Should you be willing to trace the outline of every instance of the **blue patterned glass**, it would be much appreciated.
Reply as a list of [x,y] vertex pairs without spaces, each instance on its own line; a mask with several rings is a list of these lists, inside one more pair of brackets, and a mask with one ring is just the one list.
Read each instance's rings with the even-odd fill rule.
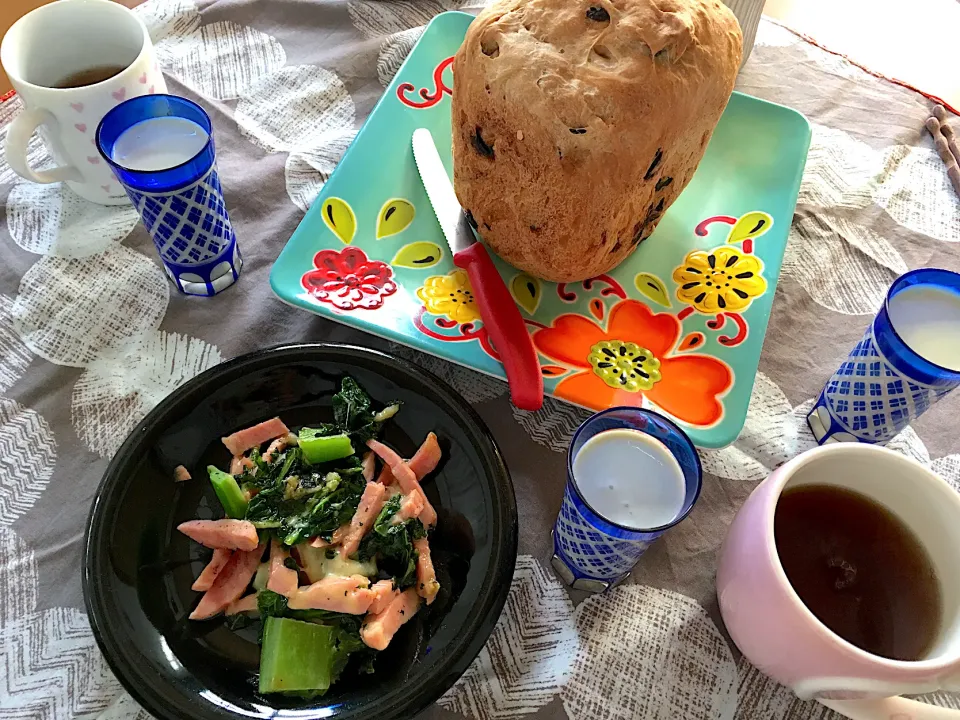
[[920,356],[903,341],[889,321],[889,302],[901,292],[916,285],[925,285],[960,294],[960,274],[936,268],[925,268],[908,272],[896,280],[888,291],[885,302],[859,342],[825,385],[808,417],[808,423],[819,444],[845,441],[872,443],[886,443],[941,398],[960,384],[960,372],[941,367]]
[[[242,267],[242,259],[224,201],[216,166],[215,142],[210,118],[200,106],[186,99],[170,95],[147,95],[125,101],[108,112],[99,125],[96,134],[97,148],[114,172],[140,216],[155,244],[166,272],[182,293],[194,295],[213,295],[236,282]],[[174,167],[157,171],[140,171],[126,168],[113,160],[113,148],[124,132],[139,123],[159,117],[181,117],[196,123],[209,135],[208,141],[196,156]]]
[[[603,589],[618,582],[627,576],[650,544],[667,530],[683,520],[692,509],[699,496],[702,482],[702,468],[695,448],[685,433],[675,424],[657,413],[633,407],[617,407],[595,414],[580,426],[574,436],[567,457],[567,480],[561,509],[553,529],[554,549],[554,566],[565,581],[579,589]],[[590,438],[604,431],[624,428],[640,431],[657,439],[668,449],[679,464],[685,480],[685,498],[680,512],[669,524],[653,528],[630,528],[610,521],[592,509],[580,491],[573,470],[574,462],[579,451]]]

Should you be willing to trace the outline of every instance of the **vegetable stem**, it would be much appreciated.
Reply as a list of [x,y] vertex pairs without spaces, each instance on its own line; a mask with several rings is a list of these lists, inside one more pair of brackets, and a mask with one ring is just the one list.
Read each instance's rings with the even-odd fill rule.
[[260,693],[285,692],[303,692],[322,693],[330,687],[337,653],[336,644],[337,631],[335,627],[296,620],[271,616],[265,619],[260,665],[259,688]]
[[229,518],[238,519],[244,519],[247,510],[248,501],[240,487],[233,476],[211,465],[207,469],[216,494]]
[[311,464],[318,464],[344,458],[354,454],[354,450],[348,435],[343,434],[324,436],[308,436],[301,430],[300,445],[304,459]]

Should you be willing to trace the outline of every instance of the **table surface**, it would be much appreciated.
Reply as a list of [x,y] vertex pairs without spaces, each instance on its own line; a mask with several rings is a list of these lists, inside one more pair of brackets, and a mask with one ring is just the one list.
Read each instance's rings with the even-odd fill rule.
[[[214,299],[187,298],[173,292],[133,208],[89,206],[63,187],[26,184],[0,163],[0,408],[0,669],[0,719],[144,718],[108,670],[95,646],[83,607],[78,569],[89,502],[109,458],[129,430],[176,385],[220,360],[263,346],[294,340],[335,340],[385,347],[382,341],[285,306],[272,295],[267,284],[271,264],[429,18],[450,2],[361,0],[329,4],[219,0],[199,10],[192,0],[151,0],[138,9],[151,28],[171,91],[203,102],[216,124],[220,176],[245,259],[239,284]],[[517,488],[521,527],[518,569],[502,620],[479,660],[426,717],[488,720],[523,717],[613,720],[640,718],[819,720],[837,717],[818,705],[799,701],[744,662],[723,631],[714,588],[717,552],[732,517],[752,488],[774,467],[814,444],[803,418],[822,384],[858,339],[894,277],[911,268],[935,264],[960,271],[960,207],[922,125],[931,104],[916,93],[884,82],[764,21],[755,48],[738,81],[738,90],[797,108],[813,123],[813,141],[746,426],[735,446],[701,453],[706,473],[701,499],[691,515],[650,549],[627,583],[599,597],[566,592],[549,569],[549,529],[559,507],[564,479],[564,449],[584,412],[552,400],[534,415],[513,410],[502,382],[401,349],[454,384],[485,418],[503,449]],[[960,485],[957,430],[958,396],[944,400],[891,444]],[[13,99],[0,105],[0,136],[19,107]],[[928,699],[960,708],[960,698],[940,694]]]

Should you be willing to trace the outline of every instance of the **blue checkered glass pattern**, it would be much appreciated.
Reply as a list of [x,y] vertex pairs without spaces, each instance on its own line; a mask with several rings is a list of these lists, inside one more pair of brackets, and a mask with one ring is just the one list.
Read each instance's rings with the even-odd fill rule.
[[856,440],[872,443],[882,443],[891,439],[942,397],[955,388],[958,384],[927,385],[905,375],[890,364],[879,349],[874,334],[874,325],[872,322],[861,340],[826,384],[811,414],[817,413],[817,425],[823,424],[823,432],[816,426],[814,430],[820,443],[828,442],[830,438],[837,440]]
[[631,571],[647,548],[664,531],[648,533],[634,533],[632,539],[615,538],[594,527],[581,512],[582,502],[572,491],[569,482],[565,491],[561,509],[554,527],[554,551],[577,578],[595,579],[607,582],[615,582]]
[[189,187],[166,194],[141,193],[127,187],[127,193],[140,215],[170,276],[185,293],[211,295],[235,281],[240,271],[240,259],[236,244],[236,237],[225,206],[218,174],[214,166],[202,179]]

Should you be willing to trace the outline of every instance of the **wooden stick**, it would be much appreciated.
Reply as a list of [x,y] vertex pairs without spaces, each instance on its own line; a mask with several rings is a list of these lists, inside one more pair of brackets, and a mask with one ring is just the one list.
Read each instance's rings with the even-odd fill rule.
[[947,169],[947,174],[956,193],[960,198],[960,167],[957,160],[952,153],[944,136],[940,122],[934,115],[926,120],[925,126],[932,136],[935,146],[941,159],[944,163]]
[[958,148],[956,137],[953,130],[946,122],[946,111],[943,105],[938,105],[934,107],[933,113],[940,125],[941,132],[946,140],[950,150],[959,165],[960,165],[960,148]]

